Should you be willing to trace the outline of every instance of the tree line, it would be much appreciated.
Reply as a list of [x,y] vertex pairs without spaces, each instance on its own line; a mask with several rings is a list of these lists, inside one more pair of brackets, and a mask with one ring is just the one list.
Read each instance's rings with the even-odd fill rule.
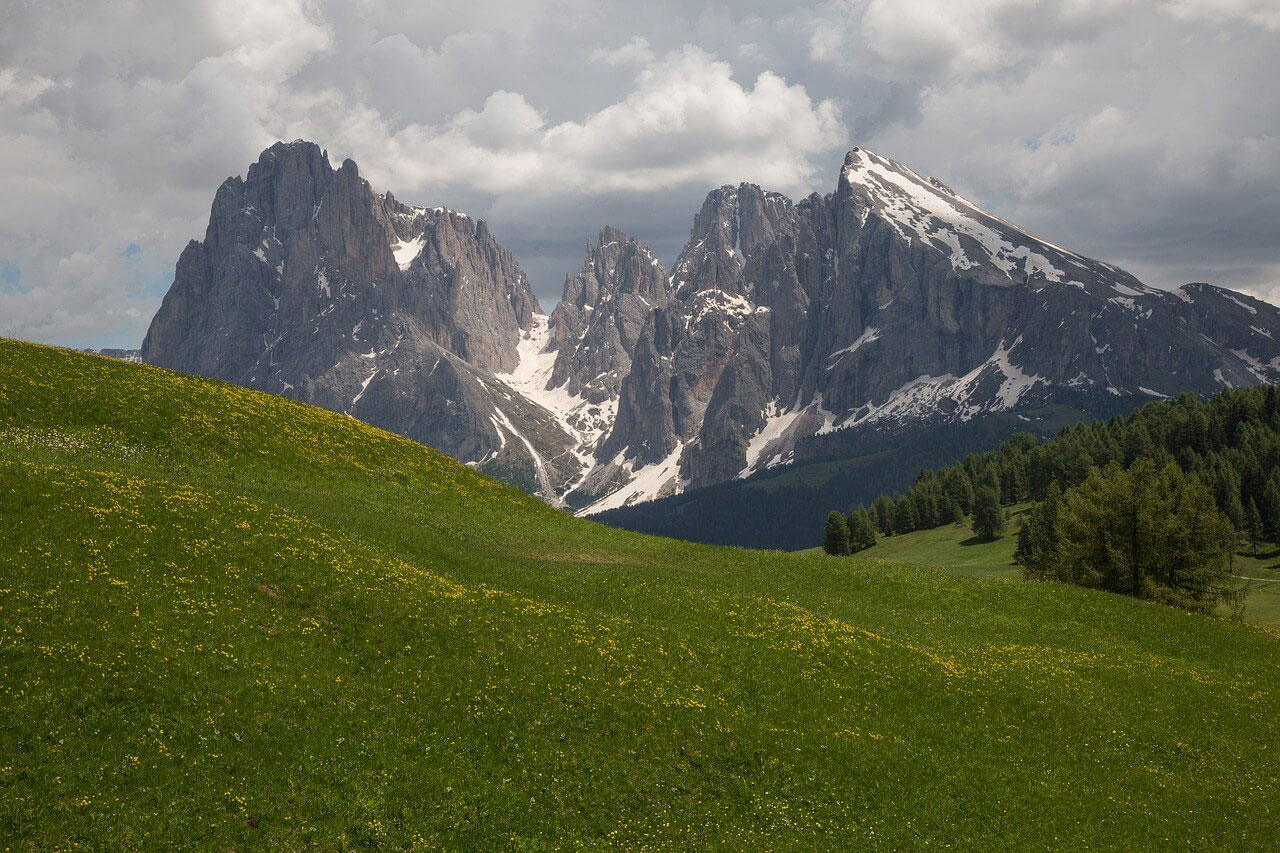
[[[920,470],[946,464],[968,452],[993,449],[1014,433],[1009,417],[986,416],[956,427],[932,424],[890,429],[869,425],[843,429],[820,437],[833,445],[830,456],[806,456],[802,462],[761,471],[751,477],[685,491],[681,494],[606,511],[592,516],[593,520],[625,529],[691,541],[756,548],[795,550],[810,547],[814,541],[813,519],[821,519],[830,507],[851,507],[872,501],[879,493],[897,491],[911,484]],[[816,453],[820,447],[814,441],[805,453]]]
[[[1191,394],[1146,405],[1127,415],[1070,426],[1046,442],[1020,433],[990,452],[969,454],[955,464],[921,472],[910,489],[895,495],[882,495],[844,517],[849,547],[835,529],[835,512],[828,517],[823,547],[831,554],[853,553],[874,544],[875,538],[932,528],[970,518],[977,536],[994,539],[1005,530],[1007,505],[1034,502],[1019,531],[1016,558],[1030,578],[1061,580],[1207,611],[1231,595],[1230,560],[1241,537],[1256,551],[1263,540],[1280,541],[1280,391],[1274,385],[1225,390],[1204,401]],[[874,536],[853,537],[854,517],[866,514]]]

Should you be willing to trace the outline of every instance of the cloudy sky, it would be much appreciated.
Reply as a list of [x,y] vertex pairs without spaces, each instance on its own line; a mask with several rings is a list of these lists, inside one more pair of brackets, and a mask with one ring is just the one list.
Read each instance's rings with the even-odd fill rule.
[[616,0],[533,0],[393,3],[382,0],[3,0],[0,68],[0,335],[78,346],[136,346],[171,279],[176,256],[188,239],[202,237],[214,189],[277,139],[309,138],[327,148],[334,164],[352,156],[377,190],[391,189],[404,201],[454,207],[488,219],[499,239],[515,251],[548,308],[590,237],[608,222],[649,241],[668,262],[680,250],[701,197],[711,186],[748,180],[795,196],[833,188],[844,150],[860,144],[943,180],[969,198],[1055,241],[1126,267],[1157,287],[1204,279],[1280,299],[1280,0],[850,0],[713,3]]

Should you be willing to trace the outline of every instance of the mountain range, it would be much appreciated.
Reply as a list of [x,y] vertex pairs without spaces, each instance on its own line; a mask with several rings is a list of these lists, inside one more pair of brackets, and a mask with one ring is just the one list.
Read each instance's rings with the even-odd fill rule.
[[713,189],[694,217],[689,240],[669,272],[652,249],[615,227],[602,228],[550,314],[543,311],[522,268],[482,221],[449,209],[411,206],[373,189],[350,159],[335,169],[317,144],[299,141],[272,145],[247,171],[218,187],[203,241],[189,242],[141,348],[143,361],[311,402],[407,436],[585,515],[739,479],[836,452],[853,435],[979,424],[997,415],[1006,425],[1057,404],[1091,415],[1127,410],[1149,400],[1280,380],[1280,310],[1260,300],[1206,283],[1165,290],[1147,286],[1122,269],[1063,248],[982,210],[937,180],[862,148],[848,152],[833,192],[794,200],[747,183]]

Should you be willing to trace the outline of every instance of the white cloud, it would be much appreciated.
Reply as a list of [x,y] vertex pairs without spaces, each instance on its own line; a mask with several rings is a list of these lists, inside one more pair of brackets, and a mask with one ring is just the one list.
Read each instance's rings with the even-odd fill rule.
[[314,8],[302,0],[217,0],[203,7],[211,32],[223,41],[227,48],[215,64],[236,66],[255,79],[279,79],[295,73],[311,56],[330,47],[333,39],[332,32]]
[[821,6],[808,25],[811,55],[816,59],[844,66],[868,66],[884,77],[974,77],[1006,71],[1066,42],[1091,37],[1107,26],[1117,12],[1132,4],[1133,0],[914,0],[831,0]]
[[8,108],[31,107],[38,97],[54,85],[53,80],[12,67],[0,68],[0,104]]
[[[244,169],[245,152],[260,150],[276,138],[280,117],[291,110],[287,81],[311,58],[329,47],[332,34],[305,3],[295,0],[268,3],[224,0],[188,9],[204,35],[197,52],[162,80],[145,56],[113,57],[87,47],[78,65],[68,69],[55,51],[48,74],[0,67],[0,152],[22,167],[0,171],[0,196],[19,201],[0,208],[0,256],[22,270],[22,291],[0,294],[0,333],[61,343],[96,339],[126,344],[138,342],[183,243],[201,233],[213,190],[227,173]],[[120,25],[95,19],[90,9],[83,27]],[[120,253],[135,243],[140,248],[127,260]],[[142,25],[146,9],[134,9],[135,23]],[[44,55],[22,58],[39,68]],[[72,40],[82,34],[82,27],[71,27]]]
[[107,255],[98,253],[74,251],[57,261],[47,278],[31,289],[0,290],[0,336],[40,340],[66,341],[99,334],[105,329],[122,326],[134,328],[150,320],[145,303],[138,298],[145,287],[141,265],[124,254]]
[[603,48],[595,48],[589,56],[591,61],[611,65],[629,65],[646,64],[655,57],[647,39],[641,36],[635,36],[628,42],[616,48],[609,49]]
[[1008,216],[1076,248],[1128,266],[1157,285],[1198,278],[1268,291],[1280,281],[1280,96],[1265,82],[1280,76],[1280,1],[1271,0],[821,0],[800,4],[769,0],[741,4],[606,0],[428,0],[408,5],[379,0],[150,0],[124,4],[9,3],[0,46],[0,265],[22,271],[18,288],[0,281],[0,332],[72,344],[136,344],[187,239],[202,237],[214,188],[277,139],[311,138],[340,158],[352,155],[375,185],[414,201],[455,206],[488,218],[549,297],[580,256],[582,241],[606,221],[632,229],[673,256],[706,188],[747,179],[791,194],[832,187],[844,147],[862,143],[945,179]]
[[1183,19],[1222,23],[1241,21],[1260,26],[1270,30],[1280,30],[1280,3],[1275,0],[1168,0],[1166,6],[1171,13]]
[[749,88],[735,81],[729,64],[688,45],[642,66],[627,97],[581,119],[552,124],[520,94],[500,91],[488,96],[480,110],[464,110],[439,126],[410,125],[397,130],[376,115],[343,106],[340,110],[355,118],[344,128],[333,128],[344,149],[356,152],[379,182],[405,190],[437,194],[462,186],[494,195],[631,192],[655,192],[693,183],[707,186],[750,179],[785,191],[800,192],[811,189],[817,172],[816,155],[833,152],[847,136],[834,100],[813,101],[803,88],[764,71]]

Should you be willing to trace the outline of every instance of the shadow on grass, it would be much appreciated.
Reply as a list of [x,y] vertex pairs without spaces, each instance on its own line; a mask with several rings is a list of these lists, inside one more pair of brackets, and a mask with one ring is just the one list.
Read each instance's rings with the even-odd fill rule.
[[993,542],[998,541],[1001,537],[990,538],[974,535],[959,542],[960,546],[972,546],[976,545],[989,544]]
[[[1280,547],[1273,547],[1269,549],[1260,549],[1255,554],[1252,549],[1248,548],[1236,551],[1236,555],[1242,557],[1248,557],[1264,561],[1275,560],[1280,557]],[[1261,566],[1262,569],[1273,570],[1280,569],[1280,561],[1271,564]]]

